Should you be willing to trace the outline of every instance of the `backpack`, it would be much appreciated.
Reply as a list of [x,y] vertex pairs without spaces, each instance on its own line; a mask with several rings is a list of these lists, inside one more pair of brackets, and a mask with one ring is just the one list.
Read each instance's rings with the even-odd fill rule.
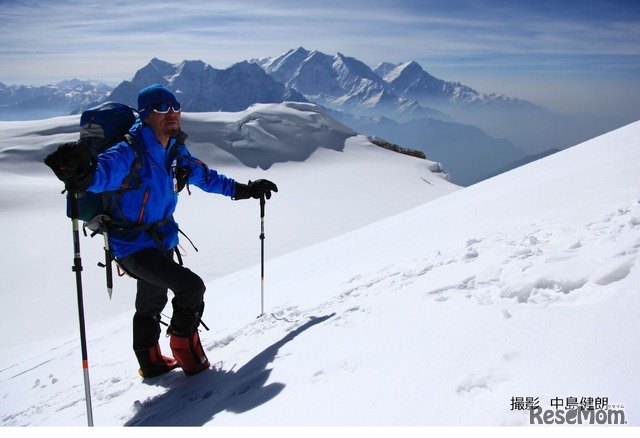
[[[129,173],[123,180],[122,188],[118,190],[117,198],[123,190],[136,188],[139,183],[130,185],[130,180],[141,180],[135,172],[141,167],[140,156],[134,146],[133,138],[129,134],[129,130],[134,124],[137,118],[135,110],[127,105],[112,102],[108,102],[84,111],[80,119],[80,137],[78,142],[88,145],[95,156],[99,155],[108,149],[124,140],[134,148],[134,160]],[[111,215],[113,208],[112,196],[114,192],[95,193],[90,191],[77,193],[78,213],[78,219],[84,221],[83,230],[86,237],[86,229],[92,230],[91,238],[98,234],[103,234],[105,242],[105,262],[97,265],[106,269],[108,295],[111,299],[113,286],[111,262],[114,260],[110,250],[108,233],[111,226]],[[71,199],[67,196],[67,216],[71,218]]]
[[[133,146],[133,138],[127,134],[136,120],[136,113],[134,109],[126,105],[112,102],[108,102],[85,111],[81,114],[80,125],[81,129],[79,142],[87,144],[96,156],[104,152],[112,146],[124,140]],[[111,207],[108,203],[111,193],[95,193],[88,191],[78,193],[78,219],[88,223],[101,214],[110,214]],[[129,176],[125,180],[135,176],[135,170],[141,166],[135,153],[136,157]],[[67,204],[67,216],[71,218],[70,200]]]

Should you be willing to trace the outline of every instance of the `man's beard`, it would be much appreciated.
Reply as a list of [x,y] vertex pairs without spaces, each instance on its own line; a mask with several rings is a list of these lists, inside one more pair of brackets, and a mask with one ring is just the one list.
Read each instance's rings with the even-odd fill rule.
[[168,135],[171,137],[176,137],[178,134],[180,130],[180,128],[178,127],[176,128],[170,128],[166,130],[167,135]]
[[176,123],[167,124],[162,127],[163,131],[164,134],[170,137],[176,137],[180,131],[180,122]]

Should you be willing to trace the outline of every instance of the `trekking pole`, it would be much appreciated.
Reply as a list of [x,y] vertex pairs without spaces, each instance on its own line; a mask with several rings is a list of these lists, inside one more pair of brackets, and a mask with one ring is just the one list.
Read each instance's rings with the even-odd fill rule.
[[72,268],[76,275],[77,295],[81,345],[86,404],[88,425],[89,427],[93,427],[93,416],[91,402],[91,398],[88,363],[87,346],[85,329],[83,297],[81,272],[82,272],[82,264],[80,252],[80,242],[78,212],[78,201],[76,193],[69,193],[71,201],[71,213],[73,233],[74,253],[74,264]]
[[265,237],[264,230],[265,203],[266,203],[264,193],[260,198],[260,211],[261,229],[261,233],[259,237],[261,241],[261,312],[258,317],[264,316],[264,241]]

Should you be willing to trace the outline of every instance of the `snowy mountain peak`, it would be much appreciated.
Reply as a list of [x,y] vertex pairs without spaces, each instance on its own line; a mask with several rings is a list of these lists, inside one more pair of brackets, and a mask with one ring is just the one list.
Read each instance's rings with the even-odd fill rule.
[[142,77],[148,76],[158,76],[165,77],[169,78],[176,71],[175,65],[157,58],[153,58],[147,65],[138,71],[134,77],[134,81],[136,80],[136,76],[139,75]]
[[337,69],[345,68],[349,73],[355,77],[363,78],[377,84],[380,84],[383,88],[386,85],[376,73],[369,67],[367,65],[353,57],[348,57],[338,53],[335,58],[334,65]]
[[391,71],[401,64],[395,64],[387,62],[382,62],[378,64],[373,68],[373,71],[377,74],[382,78],[383,78]]
[[418,100],[424,100],[427,98],[440,98],[447,99],[452,97],[451,89],[457,89],[456,86],[436,78],[425,72],[421,66],[415,61],[405,63],[401,64],[386,74],[384,78],[398,94]]
[[394,68],[383,76],[384,80],[391,83],[392,82],[402,75],[416,77],[426,73],[423,69],[418,63],[414,61],[410,61],[399,65]]
[[302,47],[289,50],[284,54],[274,58],[267,58],[263,60],[258,60],[257,63],[264,69],[269,71],[274,79],[284,83],[288,77],[293,75],[292,69],[296,69],[298,65],[304,61],[309,56],[310,52]]
[[310,63],[314,63],[323,64],[327,62],[331,62],[332,61],[334,57],[324,53],[317,50],[314,50],[310,51],[307,57],[304,61],[305,64]]
[[236,72],[239,72],[243,74],[252,74],[258,77],[263,78],[264,70],[255,64],[249,62],[245,60],[234,64],[225,70],[232,74]]
[[207,64],[200,60],[185,60],[178,64],[175,70],[181,74],[198,74],[203,71],[211,67]]

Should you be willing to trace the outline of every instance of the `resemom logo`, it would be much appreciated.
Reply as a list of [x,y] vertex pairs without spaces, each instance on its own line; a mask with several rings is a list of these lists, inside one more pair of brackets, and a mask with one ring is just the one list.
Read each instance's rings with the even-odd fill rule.
[[547,410],[541,406],[539,397],[511,397],[511,411],[528,411],[530,425],[623,425],[627,423],[624,405],[609,403],[608,397],[569,397],[563,398],[557,397],[551,398]]

